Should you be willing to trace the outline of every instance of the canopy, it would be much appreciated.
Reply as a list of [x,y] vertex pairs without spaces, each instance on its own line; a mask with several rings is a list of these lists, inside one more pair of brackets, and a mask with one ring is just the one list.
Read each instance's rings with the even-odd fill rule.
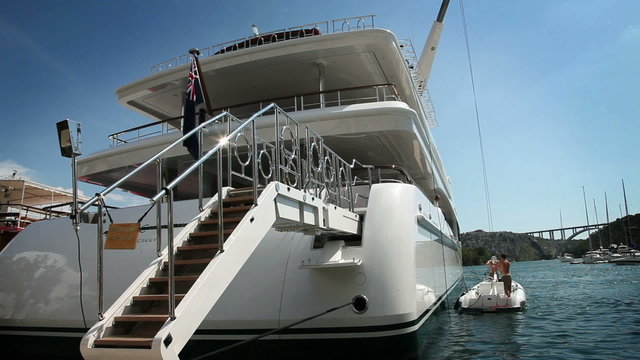
[[[68,203],[73,200],[73,196],[71,192],[31,181],[19,179],[0,179],[0,205],[4,205],[8,204],[15,205],[23,205],[36,207],[40,207]],[[77,201],[87,201],[88,197],[79,196]]]

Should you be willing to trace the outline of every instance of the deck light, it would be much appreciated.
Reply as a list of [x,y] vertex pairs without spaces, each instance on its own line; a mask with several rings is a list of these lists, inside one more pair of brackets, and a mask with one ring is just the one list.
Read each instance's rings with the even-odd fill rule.
[[61,154],[64,157],[70,158],[81,154],[80,150],[81,138],[81,123],[67,119],[63,120],[56,124],[60,148]]
[[81,154],[80,148],[81,140],[81,123],[66,119],[56,124],[61,154],[63,157],[72,158],[72,172],[73,202],[70,217],[76,230],[79,229],[78,210],[78,197],[77,180],[76,171],[77,173],[76,157]]

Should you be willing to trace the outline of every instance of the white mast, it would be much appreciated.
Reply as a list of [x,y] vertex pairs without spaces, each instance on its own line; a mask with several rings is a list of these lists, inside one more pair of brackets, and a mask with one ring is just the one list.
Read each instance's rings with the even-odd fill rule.
[[439,42],[443,28],[443,20],[450,0],[443,0],[437,17],[433,24],[418,62],[418,67],[424,79],[426,85],[427,84]]

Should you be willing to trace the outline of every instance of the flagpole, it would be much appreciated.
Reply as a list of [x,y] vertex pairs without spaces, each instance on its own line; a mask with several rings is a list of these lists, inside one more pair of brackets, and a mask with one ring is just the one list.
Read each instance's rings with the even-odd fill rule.
[[213,115],[213,109],[211,105],[204,79],[204,75],[201,70],[201,66],[200,65],[198,56],[202,54],[200,52],[197,48],[193,48],[188,51],[194,58],[198,72],[198,75],[200,79],[200,83],[202,90],[203,95],[206,108],[209,115]]

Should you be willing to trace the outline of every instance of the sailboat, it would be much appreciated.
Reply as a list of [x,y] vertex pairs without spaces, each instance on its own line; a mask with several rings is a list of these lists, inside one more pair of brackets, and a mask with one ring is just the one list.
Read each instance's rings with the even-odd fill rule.
[[[426,86],[448,2],[444,1],[421,57],[416,56],[410,41],[399,40],[391,31],[374,27],[374,15],[330,20],[259,34],[190,52],[153,67],[152,74],[115,90],[121,104],[154,120],[110,135],[112,147],[77,159],[78,180],[106,187],[76,210],[77,216],[39,222],[26,228],[0,254],[0,272],[6,278],[21,278],[0,289],[0,337],[4,350],[35,358],[50,358],[53,353],[88,359],[171,359],[207,356],[294,358],[360,357],[415,358],[420,350],[419,330],[460,286],[462,267],[458,222],[446,173],[429,128]],[[150,204],[112,209],[105,197],[117,188],[148,198]],[[187,125],[185,92],[203,97],[203,109],[196,108],[197,122]],[[195,136],[197,147],[182,147]]]

